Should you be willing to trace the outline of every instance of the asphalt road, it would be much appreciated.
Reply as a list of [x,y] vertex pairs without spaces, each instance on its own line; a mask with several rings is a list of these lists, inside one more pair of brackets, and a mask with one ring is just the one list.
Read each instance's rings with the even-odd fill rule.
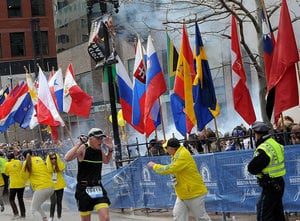
[[[168,210],[164,209],[160,210],[150,209],[123,209],[125,210],[117,209],[110,209],[110,221],[130,221],[128,220],[136,221],[172,221],[172,209]],[[256,219],[255,214],[227,214],[226,216],[221,213],[209,213],[209,214],[213,221],[255,221]],[[70,210],[64,203],[62,217],[60,221],[80,221],[80,217],[78,212]],[[29,197],[24,198],[26,209],[26,218],[22,220],[29,221],[40,221],[42,220],[39,215],[37,217],[33,217],[30,213],[30,208],[31,198]],[[11,208],[6,199],[5,209],[4,212],[0,213],[0,221],[10,221],[12,217],[12,212]],[[287,221],[300,221],[300,213],[298,218],[295,213],[288,217]],[[46,202],[42,207],[47,211],[49,211],[50,202]],[[96,213],[92,213],[92,221],[98,221]],[[191,216],[190,221],[195,221]],[[59,221],[56,217],[53,221]],[[22,219],[16,219],[19,221]]]

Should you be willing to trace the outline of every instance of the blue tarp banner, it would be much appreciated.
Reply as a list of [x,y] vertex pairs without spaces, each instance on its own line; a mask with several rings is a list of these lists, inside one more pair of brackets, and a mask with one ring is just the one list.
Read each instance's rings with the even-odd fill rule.
[[[256,177],[248,173],[247,166],[252,157],[254,150],[240,150],[238,151],[232,151],[207,154],[194,155],[199,170],[206,184],[209,191],[206,200],[206,210],[212,212],[255,212],[255,206],[262,189],[257,184]],[[153,161],[157,163],[166,164],[170,163],[170,156],[158,156],[156,157],[139,157],[127,165],[113,172],[103,176],[103,183],[111,201],[111,208],[172,208],[176,198],[169,175],[159,175],[154,173],[153,170],[146,166],[149,161]],[[287,172],[284,178],[286,186],[283,200],[284,204],[284,208],[286,212],[300,212],[300,145],[285,146],[285,164]],[[76,178],[66,176],[68,187],[66,188],[64,197],[70,207],[75,210],[77,209],[74,197]]]

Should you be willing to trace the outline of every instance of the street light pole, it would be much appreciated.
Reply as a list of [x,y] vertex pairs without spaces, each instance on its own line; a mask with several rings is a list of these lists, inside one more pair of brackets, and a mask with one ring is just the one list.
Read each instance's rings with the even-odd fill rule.
[[[119,130],[117,117],[116,102],[115,90],[114,89],[112,71],[112,65],[116,63],[114,51],[111,57],[109,38],[109,34],[106,25],[103,25],[104,49],[100,49],[98,45],[94,45],[97,47],[88,49],[91,56],[91,50],[93,55],[102,50],[101,55],[103,52],[104,58],[104,66],[107,67],[108,75],[108,84],[109,90],[110,102],[112,121],[113,132],[115,148],[115,157],[116,167],[118,168],[122,166],[122,151],[120,138],[119,134]],[[89,0],[91,1],[87,1],[88,12],[88,16],[89,32],[91,29],[91,19],[93,4],[95,4],[97,1],[93,0]],[[99,0],[98,1],[100,7],[100,9],[103,16],[107,12],[107,1]],[[118,0],[114,0],[109,3],[113,3],[116,13],[119,6]],[[98,61],[99,57],[95,59],[93,56],[93,58],[97,63]],[[95,49],[97,51],[92,51]]]
[[110,54],[109,40],[108,31],[106,26],[105,25],[104,30],[105,54],[106,60],[104,64],[107,68],[108,74],[108,83],[110,99],[111,112],[112,120],[113,131],[115,148],[115,155],[116,167],[118,168],[122,166],[122,161],[121,163],[122,157],[122,151],[120,138],[119,134],[119,130],[117,117],[116,102],[115,90],[114,89],[112,71],[112,64],[116,63],[115,55],[114,54],[114,50],[112,56],[113,57],[110,57],[111,53]]

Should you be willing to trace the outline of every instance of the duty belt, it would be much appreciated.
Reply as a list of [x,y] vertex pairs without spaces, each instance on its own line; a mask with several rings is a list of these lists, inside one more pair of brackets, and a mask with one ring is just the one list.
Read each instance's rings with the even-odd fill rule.
[[96,186],[101,184],[101,180],[90,181],[84,180],[79,181],[77,182],[82,186]]

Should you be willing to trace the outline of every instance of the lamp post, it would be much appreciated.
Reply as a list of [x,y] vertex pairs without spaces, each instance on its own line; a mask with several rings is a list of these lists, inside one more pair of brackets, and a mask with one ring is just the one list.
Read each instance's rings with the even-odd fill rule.
[[[114,87],[113,83],[112,70],[112,65],[116,63],[116,59],[113,53],[113,57],[111,57],[109,41],[109,34],[106,26],[104,24],[103,30],[105,49],[104,53],[105,59],[104,66],[108,67],[107,68],[108,74],[108,82],[109,92],[110,102],[112,121],[113,132],[115,148],[115,155],[116,167],[118,168],[122,166],[122,154],[121,143],[119,133],[116,105],[115,101],[116,99]],[[95,0],[91,1],[87,1],[88,10],[88,15],[89,32],[91,28],[91,21],[92,7],[95,2],[96,4]],[[107,12],[106,1],[101,1],[101,0],[97,2],[100,4],[100,8],[103,15]],[[118,1],[111,1],[111,3],[113,3],[116,13],[119,6]]]

